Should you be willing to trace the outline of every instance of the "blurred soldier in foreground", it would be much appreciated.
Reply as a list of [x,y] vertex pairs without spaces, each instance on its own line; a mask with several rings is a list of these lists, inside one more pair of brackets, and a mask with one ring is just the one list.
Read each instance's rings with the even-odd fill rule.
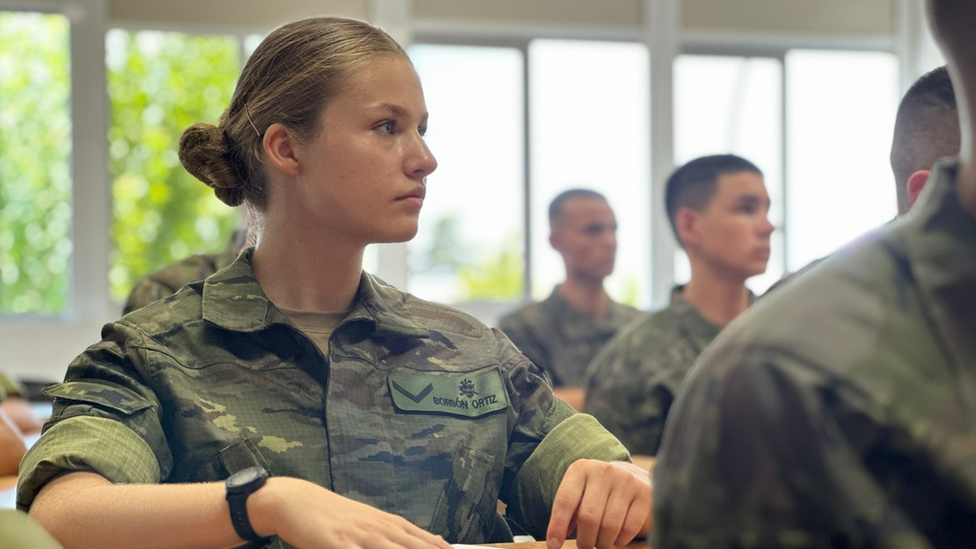
[[854,247],[843,251],[761,303],[747,318],[724,331],[701,358],[673,410],[655,472],[655,534],[657,547],[971,547],[976,536],[976,265],[976,37],[976,3],[971,0],[928,0],[930,22],[947,56],[960,107],[962,144],[960,159],[938,163],[912,214]]

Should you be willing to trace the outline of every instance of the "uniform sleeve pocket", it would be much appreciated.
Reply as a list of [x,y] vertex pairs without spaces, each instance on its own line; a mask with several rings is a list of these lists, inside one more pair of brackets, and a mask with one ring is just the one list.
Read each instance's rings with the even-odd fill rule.
[[266,470],[270,476],[272,472],[266,460],[257,447],[250,438],[245,436],[240,440],[231,444],[220,451],[219,457],[227,476],[252,466],[259,466]]
[[53,420],[62,419],[78,415],[103,415],[91,413],[96,410],[113,415],[129,416],[147,408],[151,407],[151,403],[134,391],[124,387],[84,381],[74,381],[59,384],[43,389],[44,394],[55,399],[54,412],[52,416]]
[[496,490],[488,489],[499,484],[492,481],[494,458],[460,442],[452,464],[452,476],[433,513],[430,531],[441,535],[451,543],[484,543],[494,523],[498,495]]

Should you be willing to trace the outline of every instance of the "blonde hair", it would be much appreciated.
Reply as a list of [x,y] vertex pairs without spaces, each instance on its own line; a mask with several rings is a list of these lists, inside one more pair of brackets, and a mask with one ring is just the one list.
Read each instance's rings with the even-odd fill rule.
[[271,33],[253,53],[243,69],[229,107],[222,115],[217,125],[198,123],[187,129],[180,140],[179,157],[186,170],[213,189],[220,200],[233,207],[245,202],[261,210],[265,208],[267,195],[266,176],[262,168],[263,134],[271,124],[281,123],[300,139],[308,141],[315,138],[321,129],[320,115],[327,102],[341,92],[344,82],[359,67],[379,56],[406,56],[404,50],[385,32],[364,22],[341,18],[322,17],[307,19],[282,26]]

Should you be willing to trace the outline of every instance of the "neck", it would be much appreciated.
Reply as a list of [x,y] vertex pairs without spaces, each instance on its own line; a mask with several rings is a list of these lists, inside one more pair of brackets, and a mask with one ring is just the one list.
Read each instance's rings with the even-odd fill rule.
[[691,281],[685,285],[682,291],[683,296],[706,320],[720,327],[724,327],[749,307],[749,292],[745,285],[745,278],[721,273],[700,261],[692,260],[692,274]]
[[363,251],[363,246],[344,244],[337,239],[310,237],[308,232],[296,231],[294,223],[274,223],[269,219],[260,238],[252,259],[253,270],[264,292],[276,306],[287,309],[321,312],[336,312],[348,310],[352,306],[357,293],[361,275]]
[[566,300],[575,310],[592,319],[597,320],[605,316],[609,307],[610,299],[603,287],[602,280],[595,280],[568,274],[566,281],[557,286],[556,290],[562,298]]

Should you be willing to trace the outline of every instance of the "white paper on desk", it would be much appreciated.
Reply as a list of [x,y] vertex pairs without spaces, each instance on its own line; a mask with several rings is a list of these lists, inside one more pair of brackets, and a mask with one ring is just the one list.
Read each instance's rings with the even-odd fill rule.
[[457,549],[478,549],[486,547],[487,546],[480,545],[458,544],[452,544],[452,548],[453,547]]

